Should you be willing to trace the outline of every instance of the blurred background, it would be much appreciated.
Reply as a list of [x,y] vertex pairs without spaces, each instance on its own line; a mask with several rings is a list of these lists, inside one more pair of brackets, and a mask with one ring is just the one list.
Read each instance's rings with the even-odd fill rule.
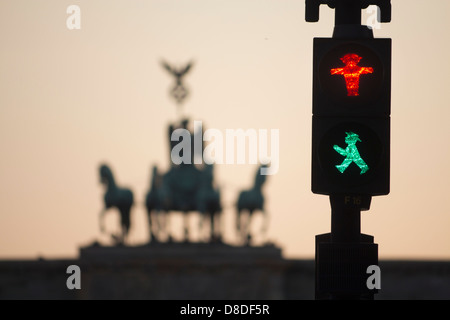
[[[268,236],[258,242],[272,241],[282,248],[285,258],[314,258],[314,235],[329,232],[331,213],[328,197],[312,194],[310,190],[312,89],[312,37],[331,37],[334,23],[334,11],[322,5],[319,23],[305,23],[303,0],[133,0],[70,0],[2,0],[0,5],[0,221],[0,258],[75,257],[79,247],[97,240],[107,243],[109,239],[100,233],[98,220],[103,204],[103,192],[98,173],[99,163],[106,162],[111,166],[118,184],[133,189],[136,202],[132,212],[131,245],[148,242],[147,223],[144,200],[150,185],[151,166],[157,164],[164,172],[169,166],[167,125],[179,119],[174,101],[168,96],[174,80],[160,65],[161,58],[180,68],[192,59],[195,64],[183,80],[191,93],[183,107],[183,115],[203,122],[205,129],[279,129],[279,172],[269,177],[264,187],[270,220]],[[361,231],[375,236],[380,258],[450,259],[450,203],[446,201],[450,178],[450,112],[447,93],[450,82],[450,39],[446,34],[450,27],[450,3],[446,1],[394,1],[392,5],[392,22],[374,30],[375,37],[393,38],[391,138],[391,195],[373,198],[370,211],[362,213]],[[215,165],[215,180],[223,193],[225,242],[235,243],[233,206],[240,190],[251,187],[257,165]],[[81,29],[68,30],[66,7],[77,4],[81,11]],[[119,213],[111,211],[105,219],[108,231],[118,229]],[[181,216],[174,215],[172,227],[175,235],[181,236]],[[363,24],[372,17],[366,11],[362,16]],[[261,221],[255,216],[253,227],[258,228]]]

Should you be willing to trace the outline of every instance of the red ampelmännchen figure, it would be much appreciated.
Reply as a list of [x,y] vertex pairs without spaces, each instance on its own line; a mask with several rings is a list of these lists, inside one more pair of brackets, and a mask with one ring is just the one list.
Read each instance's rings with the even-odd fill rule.
[[356,54],[351,53],[344,55],[340,60],[346,65],[341,68],[335,68],[330,70],[331,75],[344,75],[346,83],[348,96],[359,96],[359,79],[361,74],[368,74],[373,73],[373,67],[361,67],[357,65],[362,58]]

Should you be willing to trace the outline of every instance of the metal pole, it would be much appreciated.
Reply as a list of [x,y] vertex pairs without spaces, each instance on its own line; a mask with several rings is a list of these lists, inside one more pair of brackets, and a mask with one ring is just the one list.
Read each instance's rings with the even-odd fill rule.
[[360,237],[361,231],[360,224],[361,210],[357,207],[349,206],[345,207],[337,204],[334,197],[330,195],[331,209],[331,241],[335,243],[345,243],[360,242]]

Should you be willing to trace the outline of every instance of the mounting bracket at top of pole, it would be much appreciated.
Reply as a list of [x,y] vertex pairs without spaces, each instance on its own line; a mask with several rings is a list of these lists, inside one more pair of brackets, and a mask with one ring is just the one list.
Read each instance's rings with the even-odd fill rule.
[[370,5],[375,5],[379,7],[381,13],[378,17],[378,21],[381,22],[386,23],[391,21],[391,0],[306,0],[305,18],[307,22],[319,22],[319,8],[321,4],[327,4],[331,9],[336,9],[335,16],[336,17],[335,24],[353,24],[360,15],[360,10],[365,9]]
[[380,9],[380,13],[377,18],[379,22],[386,23],[391,21],[391,0],[305,0],[305,20],[308,22],[315,22],[319,21],[319,8],[321,4],[325,4],[329,7],[335,10],[335,28],[333,37],[340,37],[351,36],[353,33],[362,32],[362,36],[373,37],[372,31],[365,26],[361,27],[361,10],[366,8],[370,5],[376,5]]

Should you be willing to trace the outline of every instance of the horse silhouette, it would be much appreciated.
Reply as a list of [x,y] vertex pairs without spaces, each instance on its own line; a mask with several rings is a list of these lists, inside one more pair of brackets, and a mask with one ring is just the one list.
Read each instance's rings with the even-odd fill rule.
[[100,173],[101,183],[106,186],[106,191],[104,195],[104,207],[100,214],[100,228],[103,233],[104,231],[103,218],[107,211],[112,208],[116,208],[119,210],[121,219],[121,233],[119,236],[111,235],[115,242],[120,244],[124,244],[127,238],[130,227],[130,214],[133,203],[133,194],[131,190],[125,188],[121,188],[117,186],[111,169],[105,164],[100,166]]
[[168,206],[164,202],[163,191],[163,187],[164,175],[159,172],[157,166],[153,166],[150,185],[150,189],[147,194],[145,203],[148,217],[149,229],[149,236],[150,242],[161,241],[164,234],[167,230],[167,212]]
[[200,213],[200,231],[203,231],[203,224],[206,219],[209,223],[209,242],[221,242],[221,232],[220,217],[222,212],[222,208],[220,198],[220,190],[215,188],[213,184],[213,165],[206,165],[201,174],[201,180],[199,189],[197,193],[197,209]]
[[260,169],[266,165],[263,165],[258,168],[254,181],[254,185],[251,189],[242,191],[240,193],[236,204],[237,212],[236,228],[240,239],[243,243],[248,245],[251,241],[250,226],[251,220],[254,212],[259,211],[264,215],[264,220],[262,228],[263,233],[267,232],[268,215],[264,207],[264,197],[262,193],[262,187],[266,180],[266,176],[261,174],[260,173]]
[[146,203],[149,224],[150,242],[155,241],[161,241],[165,236],[169,241],[173,240],[168,229],[168,221],[171,212],[181,212],[183,215],[184,227],[184,241],[188,241],[189,235],[189,229],[188,216],[190,212],[198,212],[200,215],[200,234],[204,229],[204,220],[209,221],[209,242],[216,242],[221,241],[220,216],[222,209],[220,201],[220,194],[219,190],[213,187],[213,181],[212,166],[206,166],[201,170],[192,165],[182,165],[171,167],[169,171],[164,174],[160,174],[155,166],[152,173],[151,187],[147,194]]

